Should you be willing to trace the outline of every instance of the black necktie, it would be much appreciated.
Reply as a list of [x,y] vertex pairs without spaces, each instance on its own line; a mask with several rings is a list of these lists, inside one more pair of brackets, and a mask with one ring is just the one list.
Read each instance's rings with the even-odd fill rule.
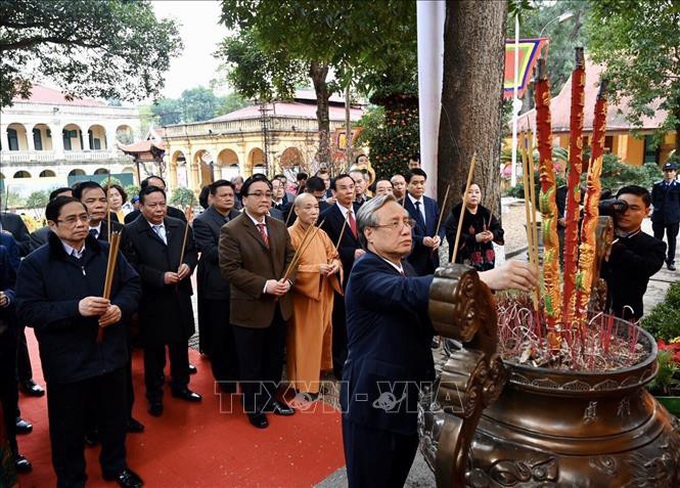
[[96,239],[98,238],[98,234],[99,234],[98,230],[95,228],[90,228],[89,233]]

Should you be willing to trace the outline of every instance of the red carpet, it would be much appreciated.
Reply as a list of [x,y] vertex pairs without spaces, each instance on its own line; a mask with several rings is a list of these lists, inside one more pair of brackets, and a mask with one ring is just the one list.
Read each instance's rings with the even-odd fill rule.
[[[147,427],[144,433],[127,435],[128,463],[144,480],[147,487],[220,487],[224,486],[271,487],[313,486],[344,465],[340,419],[338,412],[321,402],[312,403],[313,408],[290,417],[269,416],[269,429],[259,430],[250,425],[240,406],[240,397],[233,395],[234,413],[220,413],[220,396],[214,394],[212,378],[208,361],[202,361],[197,351],[190,350],[190,361],[198,367],[199,373],[191,377],[190,387],[205,397],[201,404],[191,404],[172,398],[167,387],[164,398],[165,411],[160,418],[151,417],[146,411],[141,351],[134,351],[133,366],[136,399],[134,416]],[[51,462],[45,397],[32,399],[21,394],[20,405],[23,417],[33,423],[34,433],[18,438],[20,451],[33,463],[33,473],[19,477],[22,487],[54,487],[56,482]],[[86,448],[88,486],[117,486],[103,481],[98,460],[99,447]],[[37,345],[32,330],[27,329],[35,381],[44,386]],[[222,411],[227,410],[232,396],[222,395]]]

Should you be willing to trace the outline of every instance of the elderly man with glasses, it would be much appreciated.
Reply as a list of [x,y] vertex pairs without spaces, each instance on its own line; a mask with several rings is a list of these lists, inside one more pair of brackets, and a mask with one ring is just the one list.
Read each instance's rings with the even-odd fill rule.
[[[349,487],[372,486],[397,487],[405,484],[418,445],[417,422],[417,404],[420,385],[434,380],[434,366],[430,347],[433,331],[428,315],[429,290],[434,275],[417,276],[412,266],[403,259],[411,253],[413,219],[391,194],[377,197],[364,204],[358,213],[358,229],[362,245],[368,252],[357,260],[351,272],[345,295],[347,316],[348,356],[344,369],[341,396],[343,437]],[[537,285],[537,271],[525,263],[510,261],[505,266],[480,273],[480,278],[492,289],[517,288],[528,291]],[[386,391],[394,396],[395,402],[384,402]]]

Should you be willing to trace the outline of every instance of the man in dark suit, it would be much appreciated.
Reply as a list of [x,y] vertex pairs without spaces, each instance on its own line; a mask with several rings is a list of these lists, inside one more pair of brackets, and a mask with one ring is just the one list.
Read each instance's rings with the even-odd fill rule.
[[0,212],[0,230],[4,230],[11,233],[15,239],[19,247],[21,257],[26,256],[30,250],[30,235],[25,224],[19,215],[6,212]]
[[[47,243],[48,236],[51,231],[49,226],[45,225],[44,227],[36,230],[30,234],[30,238],[29,253],[35,250],[39,247]],[[59,196],[73,196],[73,190],[69,187],[61,187],[52,191],[49,196],[49,202]]]
[[[356,213],[359,207],[354,202],[356,192],[354,180],[347,174],[340,174],[330,183],[337,202],[321,214],[320,219],[323,223],[322,227],[338,250],[343,267],[343,276],[348,276],[356,259],[366,252],[361,248],[356,221]],[[332,316],[332,350],[334,375],[339,381],[342,377],[343,366],[347,356],[347,338],[344,295],[335,292]]]
[[415,222],[413,230],[414,247],[407,259],[414,268],[419,276],[432,274],[439,265],[439,258],[438,249],[445,234],[445,228],[439,228],[439,234],[436,236],[439,217],[439,207],[436,201],[424,195],[427,176],[425,172],[419,168],[415,168],[406,176],[407,188],[407,193],[405,197],[404,207]]
[[664,179],[654,184],[651,195],[654,209],[652,216],[652,225],[655,239],[662,240],[665,232],[667,237],[668,246],[668,250],[666,262],[667,267],[671,272],[676,270],[675,264],[676,244],[677,236],[680,229],[680,183],[676,180],[677,172],[677,163],[670,161],[663,165]]
[[[167,187],[164,179],[158,176],[150,176],[140,182],[140,191],[148,186],[154,186],[161,189],[165,192]],[[173,218],[179,219],[186,222],[186,217],[183,211],[171,206],[167,206],[167,215]],[[138,207],[124,217],[124,223],[127,224],[135,220],[140,214],[140,210]]]
[[108,244],[96,240],[88,231],[88,215],[83,204],[73,197],[59,197],[48,203],[45,214],[52,231],[47,246],[43,246],[24,259],[18,273],[16,294],[18,315],[34,328],[40,349],[43,372],[46,380],[52,461],[57,477],[57,486],[85,486],[86,476],[84,451],[85,415],[89,405],[94,404],[97,412],[102,444],[100,460],[104,479],[117,481],[121,487],[142,487],[142,479],[127,467],[125,448],[127,406],[124,368],[128,358],[126,323],[136,308],[140,297],[140,278],[122,255],[118,255],[110,299],[102,296],[108,261]]
[[[139,192],[141,216],[124,228],[122,250],[139,273],[142,283],[142,299],[139,309],[140,326],[144,351],[145,384],[149,414],[159,417],[163,411],[163,393],[166,346],[169,350],[172,381],[171,386],[172,396],[190,402],[201,402],[202,396],[188,389],[189,379],[188,340],[194,332],[194,318],[191,300],[192,288],[189,278],[197,262],[197,257],[192,232],[183,221],[167,216],[165,191],[153,186],[148,186]],[[185,230],[187,234],[185,250],[183,249]]]
[[197,273],[197,282],[199,306],[199,336],[203,351],[209,356],[214,377],[223,392],[232,393],[236,391],[237,369],[237,362],[233,331],[229,321],[230,311],[230,301],[229,284],[220,273],[218,247],[221,227],[241,214],[234,207],[235,197],[233,185],[228,180],[218,180],[209,185],[211,204],[206,211],[194,219],[193,224],[194,237],[197,249],[201,253]]
[[[89,218],[89,233],[98,241],[110,242],[110,233],[123,231],[123,225],[113,220],[109,222],[106,217],[109,213],[108,201],[104,190],[99,183],[92,181],[83,181],[74,185],[72,195],[83,203],[87,210]],[[134,403],[134,391],[132,379],[131,357],[129,357],[126,367],[127,398],[128,406],[127,431],[133,433],[141,433],[145,427],[137,420],[132,417],[132,410]],[[98,443],[99,434],[93,416],[90,429],[86,434],[86,444],[91,445]],[[130,356],[131,352],[130,336],[128,328],[128,345],[130,349],[127,354]]]
[[[418,446],[417,421],[417,404],[420,385],[434,380],[434,366],[430,347],[433,331],[428,315],[429,291],[433,276],[415,276],[412,266],[403,260],[411,250],[413,220],[391,194],[374,198],[364,204],[358,214],[358,228],[362,242],[368,252],[354,264],[346,290],[348,344],[349,350],[341,390],[343,439],[349,487],[375,486],[396,487],[404,485]],[[516,288],[528,290],[536,286],[538,272],[525,263],[510,261],[506,266],[480,273],[480,278],[492,289]],[[383,403],[384,394],[389,392],[397,398],[396,402]]]
[[616,199],[626,201],[627,207],[625,211],[614,213],[615,237],[609,256],[603,264],[602,275],[608,286],[607,307],[613,315],[629,320],[637,320],[643,316],[643,299],[650,277],[660,270],[665,260],[666,244],[641,231],[642,221],[649,215],[651,200],[651,196],[647,189],[636,185],[622,187],[616,194]]
[[244,181],[241,193],[244,209],[243,213],[222,227],[219,244],[219,262],[222,275],[230,284],[230,319],[233,329],[238,357],[238,370],[243,392],[243,405],[251,424],[259,429],[269,427],[265,412],[272,412],[278,415],[292,415],[294,410],[276,397],[282,371],[286,321],[291,317],[293,310],[291,298],[288,293],[292,284],[292,275],[285,279],[285,273],[293,257],[294,253],[285,224],[268,216],[272,197],[272,185],[264,175],[257,174]]

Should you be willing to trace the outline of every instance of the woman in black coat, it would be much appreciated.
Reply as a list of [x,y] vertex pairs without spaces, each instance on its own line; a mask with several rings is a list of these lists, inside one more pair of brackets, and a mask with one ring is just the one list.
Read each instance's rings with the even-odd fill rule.
[[[495,255],[493,247],[493,242],[499,245],[504,245],[504,232],[497,218],[486,208],[481,205],[482,195],[479,184],[472,182],[466,196],[463,194],[463,202],[453,207],[452,211],[445,224],[446,236],[449,246],[449,258],[450,262],[453,253],[462,204],[465,203],[465,213],[463,217],[462,228],[457,254],[455,262],[469,265],[480,271],[493,269],[495,265]],[[464,187],[462,193],[466,192]]]

